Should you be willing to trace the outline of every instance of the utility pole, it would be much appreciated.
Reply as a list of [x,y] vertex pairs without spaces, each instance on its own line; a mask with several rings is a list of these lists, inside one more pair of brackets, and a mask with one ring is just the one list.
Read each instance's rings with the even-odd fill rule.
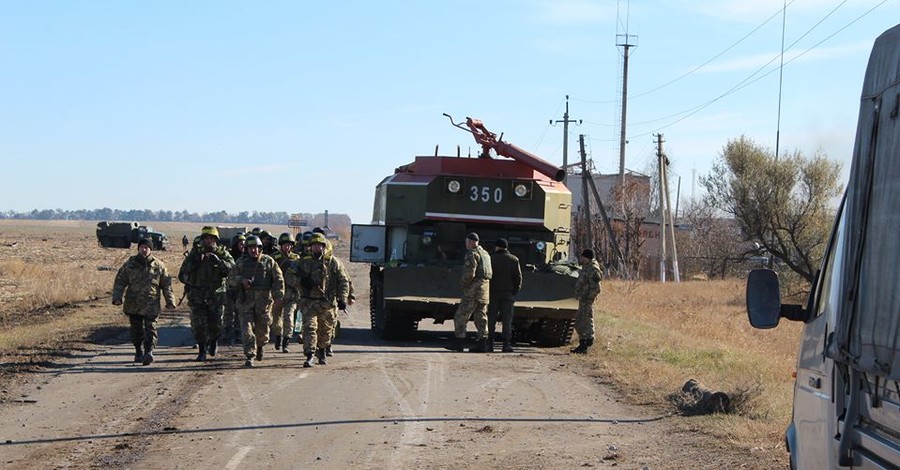
[[592,224],[590,206],[590,202],[588,190],[588,180],[591,176],[587,168],[585,147],[584,142],[584,134],[579,135],[579,141],[581,160],[582,192],[582,204],[586,239],[582,250],[590,248],[593,248]]
[[660,282],[666,282],[666,259],[667,255],[666,250],[666,209],[665,186],[665,159],[662,146],[663,142],[663,134],[656,134],[658,165],[658,175],[659,197],[658,201],[659,221],[659,270]]
[[637,46],[630,42],[630,38],[638,38],[634,35],[630,35],[626,33],[617,35],[617,46],[623,48],[623,77],[622,92],[621,115],[620,131],[619,154],[619,170],[620,182],[624,187],[625,181],[624,173],[625,169],[626,122],[627,112],[628,65],[630,54],[630,48]]
[[582,120],[569,120],[569,95],[565,95],[566,101],[566,106],[564,115],[562,120],[550,120],[550,124],[553,125],[559,123],[563,123],[563,129],[564,133],[563,142],[563,168],[565,172],[563,181],[561,182],[565,185],[567,181],[568,169],[568,150],[567,152],[568,144],[568,127],[569,123],[577,123],[579,126],[582,122]]
[[673,275],[674,282],[680,282],[680,276],[678,264],[677,251],[674,229],[675,224],[675,220],[672,213],[672,205],[670,200],[669,181],[667,168],[669,164],[669,161],[663,152],[663,158],[665,165],[663,175],[667,215],[669,223],[669,234],[671,242],[671,252]]

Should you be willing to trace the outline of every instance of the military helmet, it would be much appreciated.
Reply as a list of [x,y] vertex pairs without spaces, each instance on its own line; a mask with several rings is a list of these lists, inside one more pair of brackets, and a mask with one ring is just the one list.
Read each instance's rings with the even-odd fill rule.
[[246,237],[242,234],[238,234],[234,236],[233,236],[231,240],[231,242],[232,246],[236,245],[239,241],[246,241]]
[[327,246],[327,242],[325,237],[322,233],[314,232],[316,233],[312,233],[308,242],[309,245],[316,244],[314,243],[319,243],[325,246]]
[[261,247],[262,245],[261,241],[260,241],[259,237],[258,237],[254,235],[251,235],[246,237],[245,243],[245,247],[250,248],[248,247],[254,246]]
[[208,235],[213,236],[217,241],[219,238],[219,233],[216,227],[212,226],[204,226],[201,231],[201,235],[200,236],[201,238]]
[[320,227],[316,227],[311,231],[314,233],[319,233],[324,235],[325,233],[324,229]]
[[268,230],[262,230],[259,234],[259,238],[262,239],[267,237],[270,238],[274,238]]
[[251,231],[252,234],[255,235],[259,235],[261,231],[262,230],[258,227],[254,227]]
[[303,232],[303,233],[301,237],[301,243],[304,245],[308,245],[311,237],[312,237],[313,232],[309,231]]
[[293,239],[290,234],[290,233],[285,232],[280,235],[278,239],[278,244],[281,245],[285,243],[295,244],[295,243]]

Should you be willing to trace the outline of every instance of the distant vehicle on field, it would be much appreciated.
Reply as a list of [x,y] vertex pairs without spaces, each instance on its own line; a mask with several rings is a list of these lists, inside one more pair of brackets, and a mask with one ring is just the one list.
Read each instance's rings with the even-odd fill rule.
[[137,222],[107,221],[102,221],[97,224],[96,235],[100,246],[108,248],[130,248],[132,243],[136,243],[142,238],[149,238],[153,241],[153,250],[166,250],[168,246],[168,240],[166,234],[154,230],[152,227],[141,225]]

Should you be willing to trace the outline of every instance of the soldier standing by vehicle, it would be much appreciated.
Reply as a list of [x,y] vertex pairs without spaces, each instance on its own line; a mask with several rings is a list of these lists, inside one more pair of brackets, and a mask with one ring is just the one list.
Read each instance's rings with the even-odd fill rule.
[[475,346],[470,348],[470,352],[487,352],[487,305],[489,301],[490,280],[492,276],[492,268],[490,255],[479,245],[479,235],[473,231],[466,236],[466,253],[460,283],[462,296],[454,317],[455,335],[455,342],[449,349],[463,352],[466,335],[466,329],[469,318],[474,318],[477,335]]
[[261,253],[262,243],[257,236],[248,236],[245,245],[245,253],[237,262],[228,282],[239,289],[236,307],[240,317],[244,351],[246,358],[245,366],[252,367],[254,359],[262,362],[264,347],[268,340],[269,329],[271,324],[271,309],[273,301],[282,302],[284,295],[284,280],[281,269],[272,257]]
[[487,316],[488,328],[488,335],[487,348],[488,352],[493,352],[493,346],[496,324],[498,317],[502,323],[502,337],[503,341],[502,352],[513,352],[512,345],[512,324],[514,308],[514,297],[521,288],[522,282],[521,266],[518,258],[508,251],[508,240],[501,238],[495,243],[495,252],[491,254],[492,276],[490,282],[490,299]]
[[285,291],[283,302],[276,302],[273,308],[273,319],[271,335],[275,337],[275,349],[289,354],[288,344],[293,334],[294,328],[294,316],[299,298],[299,285],[294,268],[289,265],[298,263],[301,257],[292,251],[295,244],[289,233],[282,233],[279,238],[279,251],[275,252],[272,256],[281,268],[284,277]]
[[335,307],[345,311],[349,290],[349,278],[341,263],[334,256],[326,256],[325,252],[327,243],[325,237],[319,233],[315,233],[310,237],[309,254],[301,259],[298,267],[303,325],[304,353],[306,357],[303,367],[311,367],[314,348],[318,363],[322,365],[326,364],[325,353],[331,342],[334,325]]
[[187,252],[187,248],[190,242],[186,234],[184,234],[182,239],[183,251],[186,252]]
[[[226,284],[226,296],[224,316],[224,339],[230,345],[236,344],[240,339],[241,335],[240,324],[235,305],[239,289],[233,286]],[[243,234],[237,234],[232,238],[229,252],[234,260],[238,260],[244,253],[244,243],[246,239]]]
[[579,345],[569,352],[579,354],[586,354],[594,342],[593,304],[601,289],[601,281],[602,273],[599,265],[594,258],[594,252],[590,249],[585,249],[580,256],[581,272],[574,288],[576,298],[580,301],[575,321],[575,328],[579,338]]
[[123,305],[123,311],[129,318],[131,340],[135,347],[134,362],[140,362],[144,365],[150,365],[154,359],[152,352],[157,343],[158,337],[156,321],[160,313],[160,296],[164,296],[166,310],[173,310],[175,306],[171,281],[164,263],[152,256],[152,240],[143,237],[138,243],[138,254],[129,258],[118,271],[114,283],[112,298],[112,305]]
[[225,280],[234,266],[234,260],[229,252],[222,246],[218,245],[218,230],[211,226],[206,226],[201,229],[200,244],[191,251],[185,259],[179,272],[179,279],[190,287],[188,294],[191,310],[191,329],[199,350],[196,360],[202,362],[207,359],[207,353],[211,356],[216,356],[218,340],[222,327],[226,296]]

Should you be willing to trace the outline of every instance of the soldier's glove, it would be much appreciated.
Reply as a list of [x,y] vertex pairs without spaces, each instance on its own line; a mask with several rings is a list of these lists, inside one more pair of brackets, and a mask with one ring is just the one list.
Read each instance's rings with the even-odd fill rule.
[[207,260],[208,260],[214,265],[215,265],[219,264],[220,260],[220,258],[214,253],[208,253],[207,256]]
[[343,300],[338,300],[337,302],[337,306],[339,310],[346,310],[347,305],[346,302],[342,301]]
[[307,290],[311,290],[314,286],[314,284],[312,280],[309,276],[305,276],[300,278],[300,284],[303,288]]

